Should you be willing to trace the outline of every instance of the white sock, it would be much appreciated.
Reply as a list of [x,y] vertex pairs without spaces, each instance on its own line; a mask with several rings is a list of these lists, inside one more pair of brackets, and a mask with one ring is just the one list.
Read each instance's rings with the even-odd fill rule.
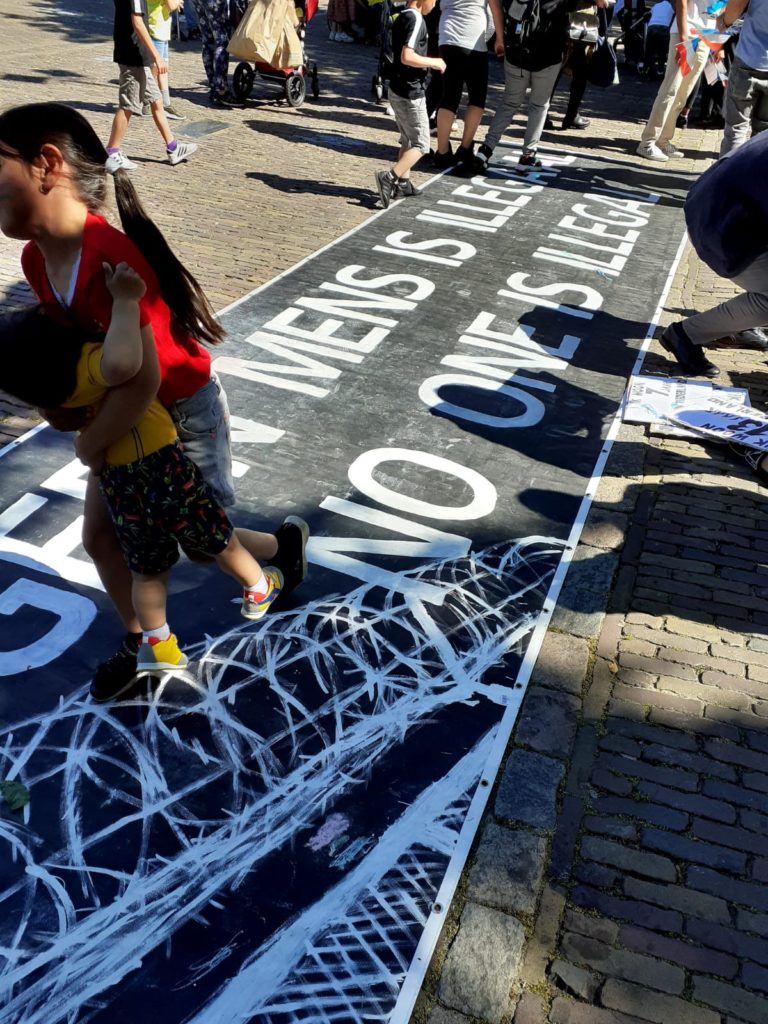
[[147,630],[143,631],[143,642],[149,642],[151,637],[160,641],[167,640],[171,634],[170,628],[167,622],[162,626],[153,630]]
[[262,595],[266,594],[269,589],[269,583],[262,571],[259,579],[252,585],[244,588],[247,592],[251,592]]

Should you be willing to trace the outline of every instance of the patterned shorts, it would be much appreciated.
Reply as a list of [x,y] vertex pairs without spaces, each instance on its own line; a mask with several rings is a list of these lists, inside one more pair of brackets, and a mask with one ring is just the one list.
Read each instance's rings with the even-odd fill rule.
[[152,577],[167,571],[179,559],[179,547],[187,553],[201,552],[215,557],[227,547],[234,530],[225,512],[197,467],[184,453],[178,444],[171,444],[131,464],[105,467],[100,478],[101,491],[108,505],[121,547],[131,571]]

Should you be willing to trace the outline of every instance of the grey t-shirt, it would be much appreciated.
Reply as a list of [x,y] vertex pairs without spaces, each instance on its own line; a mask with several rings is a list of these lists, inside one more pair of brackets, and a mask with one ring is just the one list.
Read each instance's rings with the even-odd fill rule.
[[441,0],[441,8],[439,28],[439,45],[452,45],[473,50],[486,50],[486,33],[488,26],[488,13],[487,0]]

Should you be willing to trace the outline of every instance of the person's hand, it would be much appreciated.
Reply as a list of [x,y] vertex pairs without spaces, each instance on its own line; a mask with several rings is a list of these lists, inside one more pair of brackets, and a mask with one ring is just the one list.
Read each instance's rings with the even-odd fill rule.
[[153,61],[152,67],[153,75],[158,76],[168,74],[168,62],[159,56]]
[[84,429],[76,436],[74,445],[76,457],[96,475],[100,475],[102,469],[105,463],[105,452],[91,436],[91,431]]
[[434,58],[433,69],[437,71],[442,74],[446,72],[446,63],[442,58],[438,57]]
[[728,26],[726,26],[723,13],[722,13],[716,17],[716,28],[718,32],[722,33],[727,32]]
[[722,46],[719,49],[712,51],[712,59],[714,63],[721,63],[724,59],[725,54]]
[[601,8],[606,9],[609,5],[609,0],[596,0],[596,7]]
[[504,57],[505,53],[504,41],[497,38],[494,48],[495,56],[500,58]]
[[113,269],[106,261],[103,265],[106,285],[114,300],[125,300],[140,301],[146,293],[146,285],[142,278],[125,262],[120,263]]
[[81,430],[92,418],[94,414],[92,407],[60,408],[39,408],[38,413],[57,431],[66,432]]

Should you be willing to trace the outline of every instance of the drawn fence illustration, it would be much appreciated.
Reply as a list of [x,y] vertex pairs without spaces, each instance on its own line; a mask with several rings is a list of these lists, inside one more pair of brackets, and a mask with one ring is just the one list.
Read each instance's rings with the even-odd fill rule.
[[[0,775],[53,792],[61,812],[58,820],[0,821],[0,1023],[51,1024],[89,1020],[112,999],[147,951],[171,943],[178,928],[217,905],[217,894],[243,886],[260,861],[292,840],[300,829],[320,824],[344,795],[365,783],[376,761],[451,705],[484,701],[503,707],[564,546],[562,541],[530,536],[514,544],[498,544],[465,558],[434,562],[401,575],[427,581],[447,592],[441,607],[367,584],[338,599],[323,599],[254,627],[243,625],[192,650],[194,677],[185,685],[163,683],[134,725],[88,699],[83,687],[46,714],[7,726],[0,734]],[[493,739],[494,726],[440,779],[430,784],[350,867],[339,882],[253,950],[193,1019],[200,1024],[237,1018],[288,1024],[308,1017],[318,1022],[387,1020],[446,868]],[[184,966],[190,979],[206,965]]]

